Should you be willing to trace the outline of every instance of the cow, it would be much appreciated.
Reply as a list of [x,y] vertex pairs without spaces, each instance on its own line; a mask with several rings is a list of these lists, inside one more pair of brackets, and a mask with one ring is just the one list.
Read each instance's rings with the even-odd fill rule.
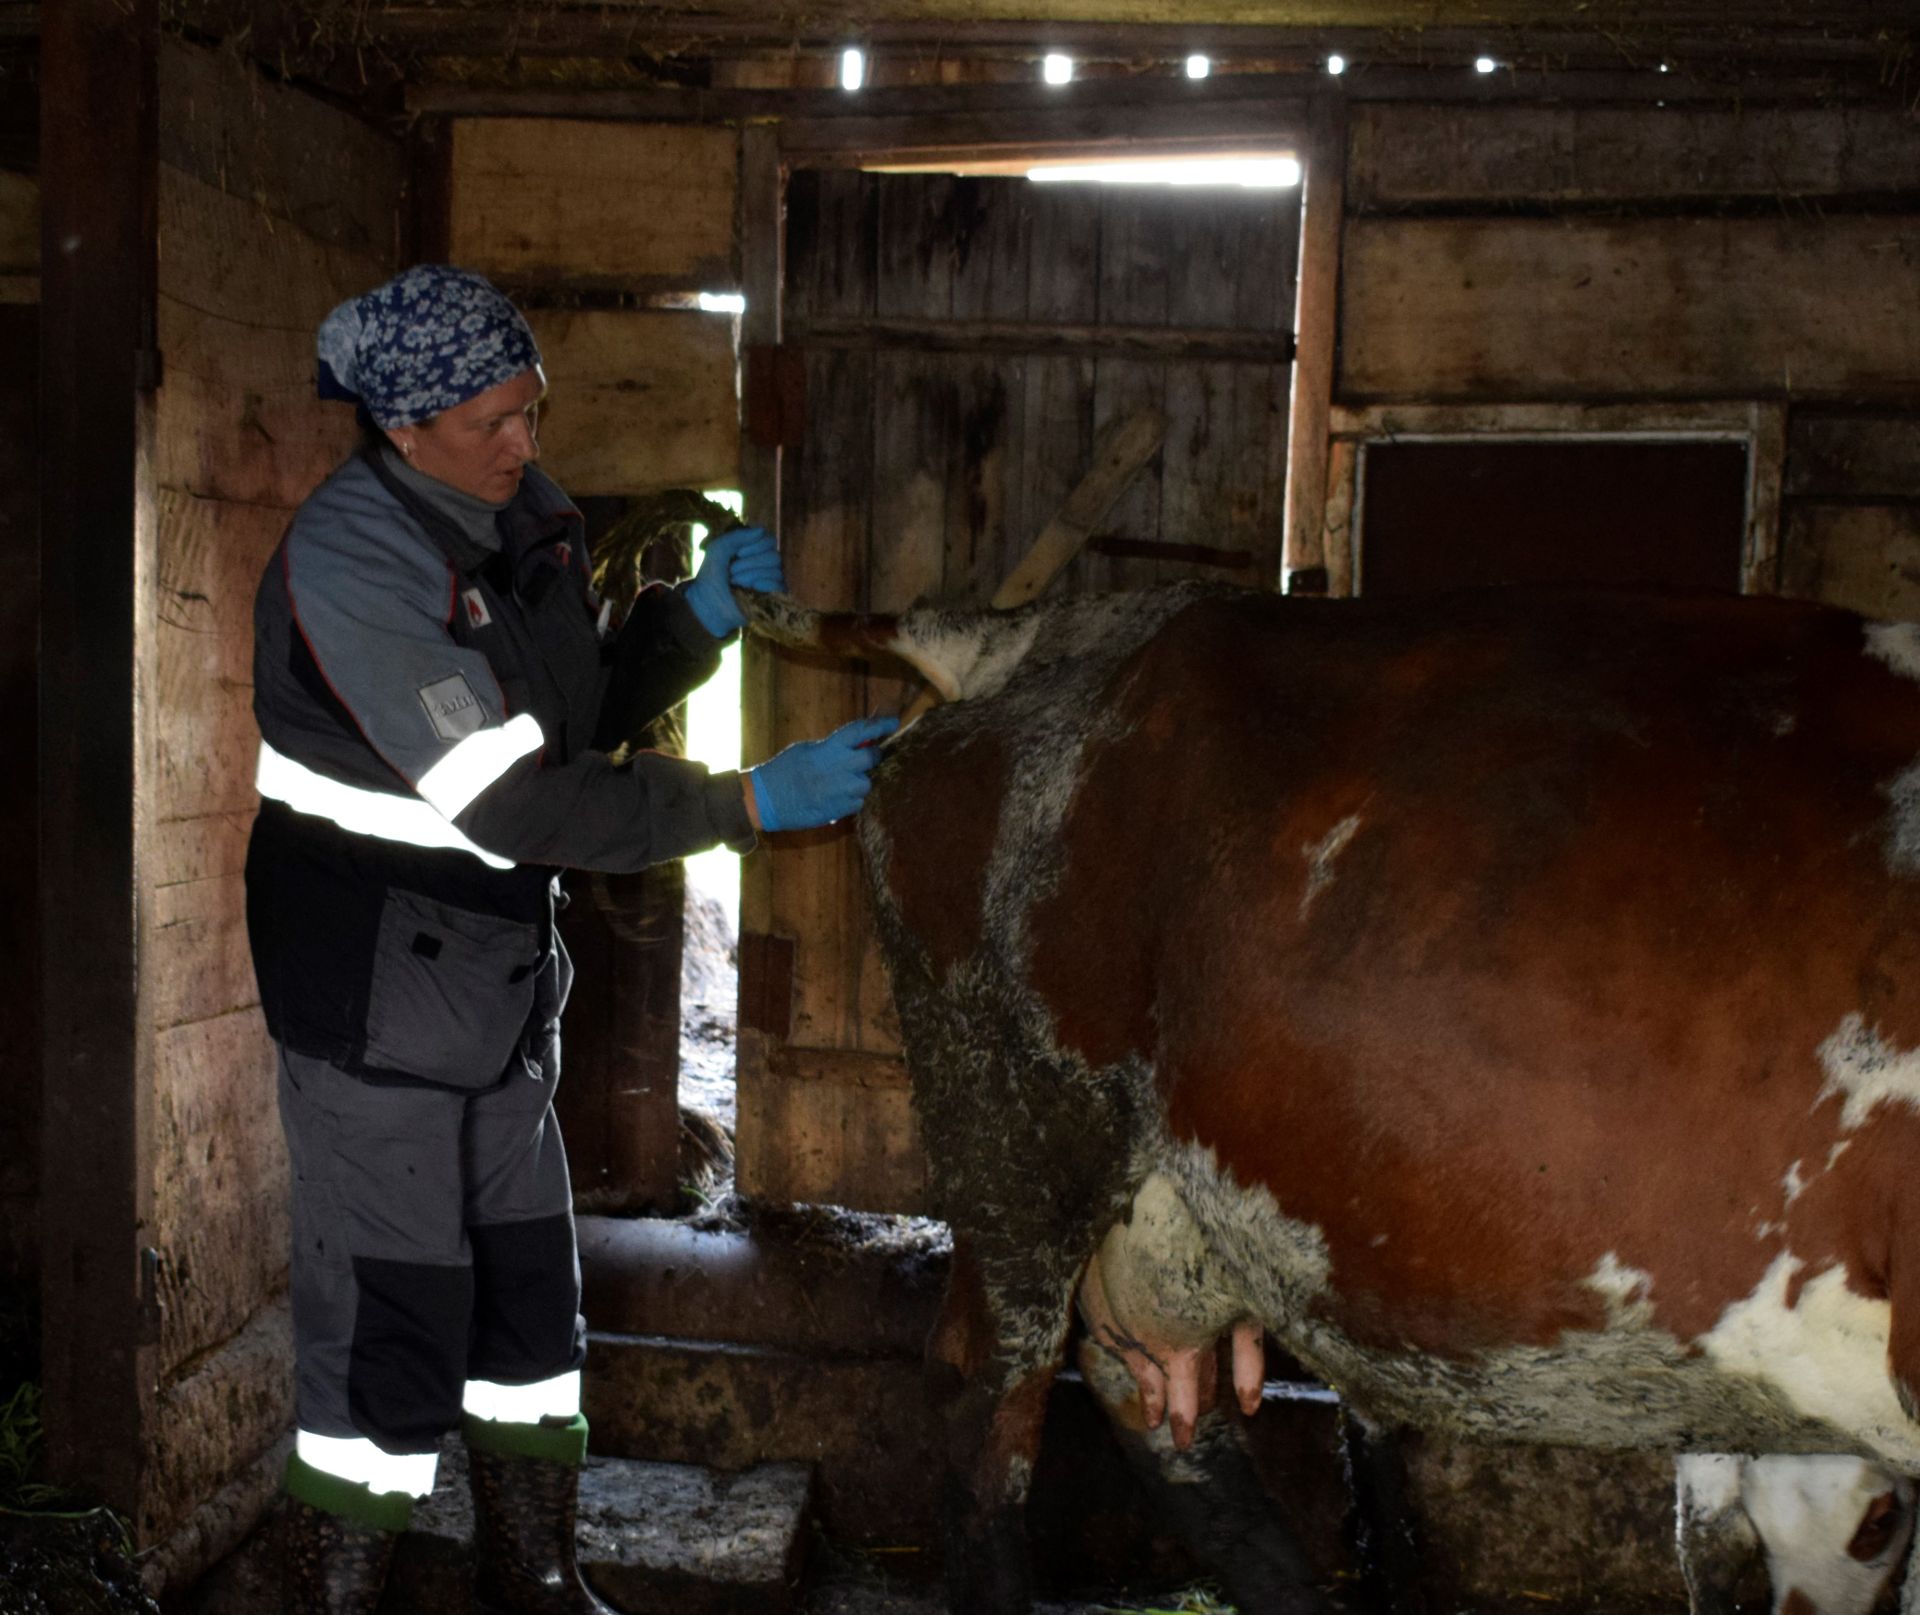
[[1724,1608],[1733,1563],[1764,1550],[1784,1615],[1860,1615],[1895,1579],[1912,1533],[1920,1384],[1920,629],[1791,600],[1491,591],[1418,601],[1320,600],[1184,585],[993,612],[921,608],[897,617],[824,616],[742,596],[757,629],[782,643],[908,663],[947,700],[890,742],[857,826],[938,1207],[956,1235],[953,1281],[929,1351],[947,1427],[946,1563],[957,1615],[1024,1611],[1031,1602],[1020,1516],[1048,1387],[1064,1360],[1076,1303],[1088,1322],[1080,1365],[1127,1435],[1162,1467],[1245,1610],[1322,1608],[1291,1540],[1240,1498],[1246,1454],[1212,1392],[1217,1341],[1243,1407],[1257,1406],[1262,1334],[1320,1375],[1366,1423],[1475,1440],[1675,1451],[1680,1540],[1697,1610]]

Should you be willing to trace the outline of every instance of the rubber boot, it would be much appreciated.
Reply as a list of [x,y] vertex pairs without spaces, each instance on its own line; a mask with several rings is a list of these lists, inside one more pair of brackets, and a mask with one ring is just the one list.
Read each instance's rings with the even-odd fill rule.
[[566,1426],[516,1425],[468,1418],[464,1424],[474,1507],[475,1615],[622,1615],[590,1592],[578,1569],[575,1538],[579,1476],[585,1452],[585,1420],[578,1417]]
[[289,1497],[283,1521],[283,1608],[287,1615],[374,1615],[384,1588],[398,1533],[316,1507],[298,1498]]

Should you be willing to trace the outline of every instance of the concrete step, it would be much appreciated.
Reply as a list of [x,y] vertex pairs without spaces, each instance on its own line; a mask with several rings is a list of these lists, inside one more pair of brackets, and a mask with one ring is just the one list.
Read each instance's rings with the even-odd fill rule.
[[[811,1476],[805,1464],[766,1464],[729,1475],[691,1465],[590,1457],[582,1476],[578,1539],[581,1568],[596,1591],[621,1610],[673,1609],[679,1615],[792,1615],[804,1568]],[[433,1496],[421,1505],[396,1554],[382,1615],[471,1615],[472,1514],[466,1485],[464,1448],[456,1441],[447,1448]],[[173,1608],[181,1615],[256,1615],[279,1608],[278,1507],[242,1548]]]

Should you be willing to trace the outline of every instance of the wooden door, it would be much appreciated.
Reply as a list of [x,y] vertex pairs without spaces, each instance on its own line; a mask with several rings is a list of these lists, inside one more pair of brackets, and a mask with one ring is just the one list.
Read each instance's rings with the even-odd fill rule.
[[[1299,193],[1035,185],[1023,179],[801,171],[789,181],[784,319],[788,366],[804,371],[804,431],[784,459],[781,520],[789,581],[796,595],[820,606],[895,611],[924,598],[983,604],[1088,467],[1095,438],[1110,423],[1147,406],[1165,412],[1166,442],[1056,588],[1076,592],[1129,589],[1193,575],[1276,587],[1280,563]],[[924,1166],[909,1114],[896,1020],[872,940],[855,844],[847,826],[788,838],[749,859],[743,880],[739,1183],[746,1194],[899,1211],[923,1205]],[[779,658],[767,683],[771,744],[816,736],[858,715],[896,709],[910,692],[893,679]]]

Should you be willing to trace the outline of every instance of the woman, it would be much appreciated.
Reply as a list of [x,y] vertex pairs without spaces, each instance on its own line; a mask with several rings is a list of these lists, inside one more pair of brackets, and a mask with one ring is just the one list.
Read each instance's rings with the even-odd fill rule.
[[280,1111],[291,1157],[298,1446],[289,1467],[288,1608],[301,1612],[374,1610],[395,1537],[432,1483],[442,1434],[464,1431],[476,1498],[477,1608],[499,1612],[604,1612],[574,1565],[573,1502],[587,1434],[579,1399],[584,1340],[568,1178],[552,1105],[570,967],[552,921],[559,867],[629,870],[773,831],[824,825],[856,809],[889,718],[855,723],[740,775],[645,751],[616,767],[606,754],[714,671],[722,641],[744,625],[732,591],[784,589],[775,540],[751,527],[721,537],[690,584],[643,592],[618,628],[591,589],[581,519],[536,466],[535,411],[546,384],[531,329],[479,275],[428,264],[336,309],[320,327],[320,393],[359,405],[368,441],[301,506],[264,574],[256,600],[255,711],[263,739],[247,875],[249,931],[266,1021],[280,1053]]

